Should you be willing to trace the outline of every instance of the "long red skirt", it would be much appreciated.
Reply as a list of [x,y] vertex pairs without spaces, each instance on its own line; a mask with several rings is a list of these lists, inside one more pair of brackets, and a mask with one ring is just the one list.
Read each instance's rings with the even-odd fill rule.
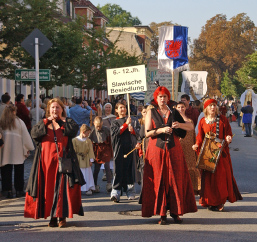
[[156,146],[156,139],[150,138],[146,154],[144,170],[144,174],[142,196],[142,217],[150,217],[154,215],[158,215],[165,216],[168,209],[172,214],[181,215],[191,212],[196,212],[197,208],[193,189],[191,181],[181,145],[178,137],[174,135],[175,146],[168,150],[166,145],[164,150]]
[[[68,182],[68,176],[64,174],[60,174],[58,171],[58,160],[56,150],[56,146],[54,142],[54,137],[53,130],[47,129],[47,135],[42,139],[41,161],[38,168],[37,197],[35,201],[27,192],[25,202],[24,217],[34,218],[36,219],[40,218],[55,217],[65,217],[72,218],[74,213],[75,214],[83,215],[83,210],[82,206],[81,197],[80,185],[76,184],[71,188]],[[63,147],[66,147],[68,139],[65,135],[64,137],[61,129],[57,129],[56,134],[58,142],[58,148],[61,155],[63,151]]]

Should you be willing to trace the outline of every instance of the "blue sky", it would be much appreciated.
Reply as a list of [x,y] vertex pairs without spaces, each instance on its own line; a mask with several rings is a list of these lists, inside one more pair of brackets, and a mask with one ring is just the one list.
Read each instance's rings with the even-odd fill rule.
[[99,3],[102,6],[108,3],[120,5],[124,10],[131,12],[132,16],[140,19],[143,25],[148,25],[152,22],[159,23],[165,21],[171,21],[180,25],[189,27],[189,31],[188,33],[192,40],[198,37],[201,32],[201,28],[206,24],[206,21],[218,14],[225,14],[228,20],[240,13],[246,13],[257,26],[257,0],[186,0],[138,0],[90,0],[96,7]]

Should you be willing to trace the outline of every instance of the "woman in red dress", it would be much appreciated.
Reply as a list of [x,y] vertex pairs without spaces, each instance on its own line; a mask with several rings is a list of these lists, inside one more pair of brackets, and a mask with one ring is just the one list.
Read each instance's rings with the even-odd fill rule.
[[[186,131],[193,128],[189,123],[185,123],[178,111],[172,107],[175,103],[170,101],[170,94],[167,88],[159,86],[154,93],[154,101],[151,103],[156,107],[147,112],[145,120],[145,129],[146,137],[150,137],[146,153],[144,169],[143,187],[142,194],[142,217],[150,217],[154,215],[161,215],[161,219],[158,223],[163,225],[167,223],[167,211],[168,209],[175,223],[181,223],[182,219],[178,216],[191,212],[196,212],[197,210],[193,189],[191,181],[181,145],[178,137],[185,137]],[[168,108],[166,104],[170,105],[170,109]]]
[[[86,184],[80,171],[76,155],[72,145],[72,140],[77,134],[79,127],[72,119],[66,117],[64,104],[57,98],[54,98],[48,102],[46,114],[46,119],[42,120],[32,128],[31,135],[37,145],[37,147],[28,183],[25,204],[24,216],[36,219],[51,216],[49,227],[64,227],[66,224],[66,217],[72,218],[74,214],[84,216],[81,199],[80,185]],[[53,126],[57,138],[59,157],[63,157],[63,150],[65,149],[72,159],[72,173],[67,174],[59,173],[58,168],[58,159],[54,135]],[[57,218],[59,218],[59,225],[57,222]]]
[[[232,164],[228,144],[230,144],[232,140],[232,134],[231,127],[226,117],[220,114],[219,119],[219,136],[216,138],[225,139],[227,143],[224,148],[221,155],[219,162],[214,173],[204,170],[202,172],[201,185],[200,198],[199,203],[204,207],[208,207],[209,210],[216,211],[223,211],[226,200],[232,203],[238,200],[242,200],[242,197],[238,189],[233,173]],[[204,104],[204,110],[205,118],[202,118],[198,126],[199,132],[196,138],[196,143],[191,147],[199,153],[201,147],[206,133],[211,132],[216,134],[217,119],[218,113],[217,101],[213,99],[207,99]]]

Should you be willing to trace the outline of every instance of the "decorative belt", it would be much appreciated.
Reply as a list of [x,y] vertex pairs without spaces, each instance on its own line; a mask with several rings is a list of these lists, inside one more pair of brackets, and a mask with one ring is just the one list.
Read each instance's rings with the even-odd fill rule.
[[81,156],[82,160],[86,159],[85,158],[85,154],[83,153],[75,153],[80,156]]

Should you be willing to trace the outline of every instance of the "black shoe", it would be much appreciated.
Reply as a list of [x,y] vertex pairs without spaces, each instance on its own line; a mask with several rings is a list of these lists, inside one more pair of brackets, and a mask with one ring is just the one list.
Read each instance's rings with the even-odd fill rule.
[[172,219],[173,217],[174,223],[179,224],[180,224],[184,221],[178,216],[179,215],[171,214]]
[[163,225],[167,225],[167,217],[165,216],[161,216],[160,221],[159,219],[158,224]]
[[16,191],[16,195],[17,199],[19,197],[24,197],[26,193],[23,191]]
[[8,191],[6,198],[11,199],[13,198],[13,193],[10,191]]
[[111,202],[112,201],[116,203],[119,203],[119,201],[117,197],[116,196],[112,196],[111,198]]
[[58,227],[57,218],[55,217],[56,218],[51,218],[50,223],[49,221],[48,227]]
[[209,206],[207,209],[211,211],[222,212],[224,211],[224,204],[221,204],[217,206]]
[[217,206],[209,206],[206,208],[210,211],[217,211]]

